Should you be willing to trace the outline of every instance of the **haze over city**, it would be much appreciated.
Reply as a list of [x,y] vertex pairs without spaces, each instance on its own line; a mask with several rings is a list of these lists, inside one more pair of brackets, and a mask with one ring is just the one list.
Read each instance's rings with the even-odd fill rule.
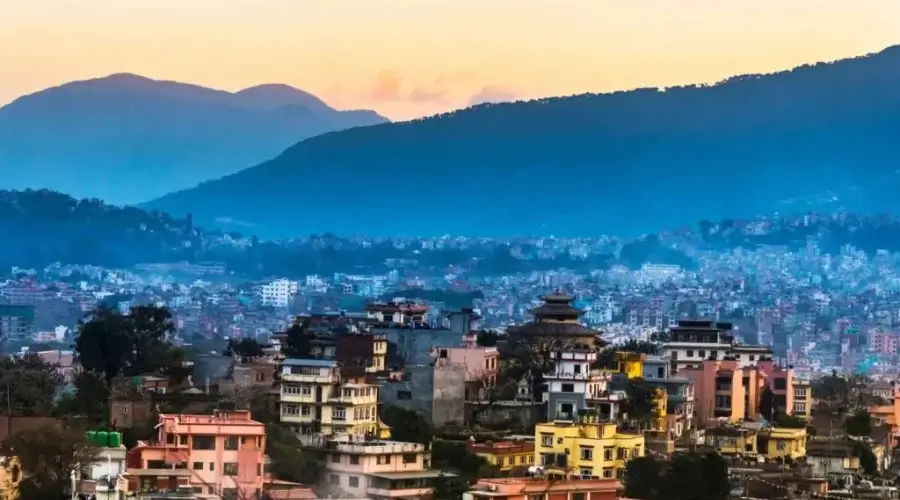
[[900,40],[900,3],[887,0],[761,0],[750,2],[699,0],[662,1],[571,0],[560,2],[533,0],[452,1],[390,0],[332,0],[327,2],[287,0],[130,0],[33,0],[0,2],[0,103],[64,82],[126,72],[234,91],[261,83],[285,83],[316,94],[339,109],[371,108],[396,121],[463,107],[471,103],[714,81],[738,74],[771,72],[817,61],[828,61],[877,51]]

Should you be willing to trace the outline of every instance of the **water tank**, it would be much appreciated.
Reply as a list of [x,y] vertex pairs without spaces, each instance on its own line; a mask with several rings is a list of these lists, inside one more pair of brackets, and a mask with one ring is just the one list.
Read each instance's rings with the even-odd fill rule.
[[108,436],[108,443],[110,447],[118,448],[122,442],[122,434],[118,432],[110,432]]
[[96,445],[97,442],[96,433],[95,431],[87,431],[86,434],[86,440],[88,444],[92,444]]
[[105,447],[109,446],[108,441],[109,443],[109,433],[105,431],[98,431],[96,434],[96,442],[97,446],[101,447]]

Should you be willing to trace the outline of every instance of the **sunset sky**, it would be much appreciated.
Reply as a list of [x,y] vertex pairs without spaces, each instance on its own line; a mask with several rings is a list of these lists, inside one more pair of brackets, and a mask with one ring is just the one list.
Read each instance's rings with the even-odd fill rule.
[[718,80],[734,74],[765,72],[877,51],[900,42],[900,0],[234,0],[0,0],[0,105],[37,90],[69,81],[126,72],[232,90],[263,83],[285,83],[312,92],[338,108],[372,108],[393,119],[404,119],[466,106],[470,102],[536,97]]

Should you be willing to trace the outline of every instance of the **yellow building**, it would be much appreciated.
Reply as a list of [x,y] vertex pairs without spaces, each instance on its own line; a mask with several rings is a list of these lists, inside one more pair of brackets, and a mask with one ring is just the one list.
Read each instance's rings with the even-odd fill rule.
[[516,467],[533,465],[535,456],[535,446],[533,442],[504,441],[494,442],[471,443],[469,446],[470,451],[476,455],[483,458],[489,463],[495,466],[502,471],[509,471]]
[[758,444],[760,454],[764,454],[768,460],[773,460],[782,459],[788,457],[793,460],[806,456],[807,433],[805,428],[772,428],[764,430],[759,433]]
[[623,352],[621,351],[616,353],[617,369],[618,372],[625,375],[629,379],[638,378],[643,376],[643,363],[645,359],[645,354],[634,352]]
[[758,455],[757,439],[758,435],[757,430],[734,426],[729,426],[710,427],[704,431],[704,444],[712,447],[719,453],[723,455]]
[[803,380],[794,378],[792,383],[793,397],[793,402],[792,415],[799,418],[809,420],[811,415],[813,404],[811,385],[810,380]]
[[387,429],[378,419],[377,410],[379,385],[366,383],[362,380],[351,381],[343,380],[337,361],[316,359],[286,359],[280,368],[280,421],[284,424],[297,429],[301,436],[323,435],[327,436],[344,434],[384,438],[388,436]]
[[383,372],[386,368],[386,361],[387,357],[388,343],[384,335],[372,335],[372,346],[373,352],[371,365],[366,368],[366,371],[372,373]]
[[19,486],[23,476],[21,466],[17,457],[2,457],[0,460],[0,500],[17,500],[19,495]]
[[645,444],[643,435],[627,434],[619,432],[615,424],[598,422],[590,417],[586,417],[580,422],[555,422],[538,424],[535,429],[535,464],[544,466],[548,474],[557,475],[573,475],[585,477],[616,478],[623,479],[626,462],[631,459],[644,456]]

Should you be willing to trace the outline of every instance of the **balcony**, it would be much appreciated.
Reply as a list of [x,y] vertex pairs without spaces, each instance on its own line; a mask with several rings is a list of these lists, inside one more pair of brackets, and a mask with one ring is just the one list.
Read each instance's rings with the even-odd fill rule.
[[340,377],[336,374],[323,375],[321,374],[303,374],[281,373],[281,379],[285,382],[289,382],[311,384],[336,384],[340,382]]
[[433,493],[433,488],[429,487],[421,488],[385,489],[379,488],[371,488],[367,488],[367,493],[371,496],[394,498],[421,498],[428,497]]

